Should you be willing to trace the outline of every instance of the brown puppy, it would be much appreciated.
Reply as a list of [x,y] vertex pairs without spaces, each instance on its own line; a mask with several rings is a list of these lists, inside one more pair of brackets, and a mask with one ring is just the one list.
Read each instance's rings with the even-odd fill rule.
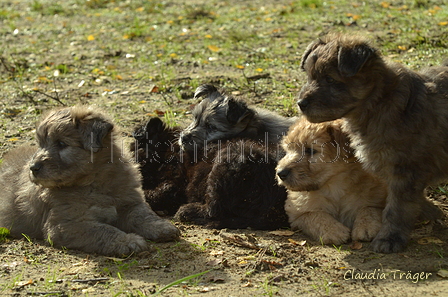
[[70,248],[107,255],[119,255],[142,251],[148,247],[146,239],[157,241],[164,241],[178,239],[179,231],[167,221],[158,217],[144,200],[139,173],[128,152],[122,150],[118,142],[113,138],[114,126],[110,119],[97,111],[84,107],[71,107],[52,111],[43,117],[36,130],[38,146],[24,146],[10,152],[5,158],[0,171],[0,182],[3,186],[0,196],[0,226],[9,228],[12,236],[17,238],[25,234],[33,238],[44,239],[57,246]]
[[373,249],[378,252],[390,253],[404,249],[419,214],[431,219],[436,219],[441,215],[441,211],[424,198],[424,190],[429,184],[439,182],[448,175],[448,66],[433,67],[419,73],[410,70],[401,65],[384,60],[378,51],[362,38],[356,36],[330,35],[309,45],[303,56],[301,66],[308,74],[308,81],[303,87],[299,95],[298,105],[310,122],[321,122],[342,118],[346,119],[345,129],[349,134],[357,156],[366,168],[376,173],[388,183],[387,204],[383,213],[383,227],[372,243]]
[[277,165],[278,182],[289,190],[285,208],[292,229],[299,229],[316,240],[320,240],[324,244],[341,244],[351,239],[357,241],[370,241],[376,236],[381,227],[381,214],[384,207],[387,194],[386,186],[377,178],[363,169],[361,163],[357,162],[346,135],[341,130],[341,121],[313,124],[302,118],[290,128],[289,132],[283,139],[282,145],[287,154]]

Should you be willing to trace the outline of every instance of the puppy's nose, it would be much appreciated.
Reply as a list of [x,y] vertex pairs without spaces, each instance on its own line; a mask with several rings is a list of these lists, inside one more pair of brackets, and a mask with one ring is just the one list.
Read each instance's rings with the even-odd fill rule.
[[303,99],[300,100],[300,98],[297,102],[298,105],[301,110],[304,111],[306,109],[309,104],[309,100]]
[[34,174],[38,173],[39,171],[43,166],[42,162],[37,162],[33,163],[30,167],[30,169],[33,173]]
[[288,176],[290,173],[290,169],[289,169],[286,168],[282,169],[278,171],[277,172],[278,177],[282,180],[285,180]]

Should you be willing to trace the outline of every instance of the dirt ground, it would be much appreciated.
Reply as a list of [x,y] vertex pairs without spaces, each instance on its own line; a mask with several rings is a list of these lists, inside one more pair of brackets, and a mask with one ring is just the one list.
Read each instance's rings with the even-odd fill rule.
[[405,252],[385,255],[372,252],[366,243],[353,243],[341,246],[324,246],[310,240],[301,234],[283,230],[277,234],[268,231],[246,230],[208,230],[198,226],[177,224],[182,231],[182,241],[175,243],[155,244],[152,251],[130,256],[124,259],[90,255],[75,251],[62,251],[47,246],[44,242],[23,240],[8,240],[0,245],[1,257],[0,278],[3,296],[25,296],[29,295],[46,296],[149,296],[167,285],[188,276],[206,272],[201,276],[182,282],[162,292],[161,296],[301,296],[445,296],[448,291],[446,250],[448,237],[445,222],[444,226],[422,225],[413,234],[411,242]]
[[[288,116],[296,114],[295,97],[304,79],[298,61],[307,44],[320,34],[334,28],[373,36],[388,56],[416,68],[423,66],[422,57],[435,64],[448,54],[444,21],[447,7],[442,1],[414,1],[425,4],[414,6],[401,1],[356,3],[341,1],[339,6],[320,1],[272,1],[261,6],[255,1],[148,1],[70,0],[60,4],[53,1],[10,0],[0,2],[0,35],[3,39],[0,48],[0,158],[7,151],[34,139],[35,122],[44,110],[64,105],[87,104],[97,105],[113,116],[125,135],[131,135],[135,126],[153,116],[159,116],[168,122],[184,125],[191,120],[190,108],[197,103],[192,97],[195,88],[202,83],[213,83],[250,102]],[[369,243],[350,243],[340,246],[324,246],[300,233],[287,230],[268,231],[248,230],[210,230],[200,226],[175,223],[182,232],[181,241],[153,245],[153,250],[124,258],[106,257],[53,248],[43,241],[28,238],[16,239],[7,238],[0,241],[0,296],[149,296],[153,294],[166,296],[448,296],[448,221],[446,217],[437,223],[421,222],[417,225],[407,250],[396,254],[379,254],[369,250]],[[428,194],[448,215],[448,201],[446,187],[435,187],[428,190]],[[231,24],[240,22],[239,31]],[[409,19],[419,26],[409,25]]]

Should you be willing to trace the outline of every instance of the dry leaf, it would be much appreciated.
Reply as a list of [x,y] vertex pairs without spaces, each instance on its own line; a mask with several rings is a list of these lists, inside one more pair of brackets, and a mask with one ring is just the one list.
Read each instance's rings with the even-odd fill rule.
[[444,269],[442,269],[438,271],[437,274],[439,276],[443,278],[448,278],[448,270]]
[[281,236],[290,236],[294,234],[296,232],[289,230],[275,230],[277,231],[273,231],[269,232],[269,234]]
[[208,48],[210,50],[213,52],[218,52],[222,50],[218,47],[214,45],[209,45]]
[[156,85],[152,85],[150,88],[150,92],[152,93],[156,93],[160,90],[159,89]]
[[92,41],[96,39],[95,38],[93,35],[89,35],[87,38],[88,41]]
[[216,266],[222,263],[222,259],[216,259],[212,260],[206,263],[206,265],[211,266]]
[[213,256],[222,255],[224,254],[224,251],[220,251],[222,250],[218,251],[211,251],[209,254]]
[[294,239],[289,238],[288,241],[293,244],[295,245],[304,246],[306,244],[306,240],[298,241],[292,240]]
[[21,288],[25,286],[33,284],[33,280],[29,279],[31,280],[26,281],[22,281],[15,283],[15,287],[17,288]]
[[357,241],[353,241],[350,245],[349,247],[353,250],[358,250],[362,248],[363,247],[362,243]]
[[421,238],[418,240],[418,244],[425,245],[433,243],[436,244],[441,244],[445,243],[441,240],[435,237],[423,237],[425,238]]

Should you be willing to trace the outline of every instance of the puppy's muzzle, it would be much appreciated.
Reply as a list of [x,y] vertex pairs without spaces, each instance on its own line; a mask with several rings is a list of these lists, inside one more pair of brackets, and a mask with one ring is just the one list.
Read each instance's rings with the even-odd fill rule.
[[39,162],[34,162],[34,163],[30,165],[30,169],[33,175],[36,176],[42,168],[43,167],[43,163],[38,161]]
[[297,102],[297,103],[299,107],[302,112],[306,111],[306,110],[309,105],[309,100],[305,99],[299,99]]
[[281,169],[277,171],[277,175],[280,179],[284,181],[288,177],[290,173],[290,169],[284,168],[285,169]]

